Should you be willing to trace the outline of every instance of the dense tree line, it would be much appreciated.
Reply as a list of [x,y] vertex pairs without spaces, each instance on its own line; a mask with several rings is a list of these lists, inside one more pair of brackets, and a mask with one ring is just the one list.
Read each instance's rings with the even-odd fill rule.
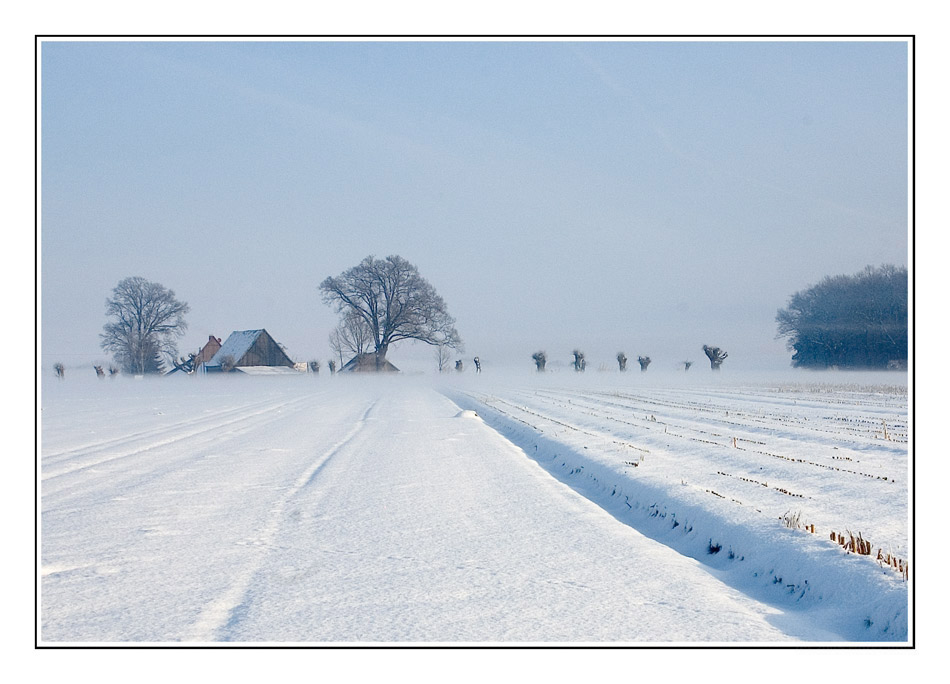
[[828,276],[816,285],[791,295],[787,306],[777,312],[778,338],[786,337],[788,350],[793,352],[792,366],[807,368],[905,368],[908,352],[908,273],[905,267],[884,265],[880,267],[869,266],[855,275]]

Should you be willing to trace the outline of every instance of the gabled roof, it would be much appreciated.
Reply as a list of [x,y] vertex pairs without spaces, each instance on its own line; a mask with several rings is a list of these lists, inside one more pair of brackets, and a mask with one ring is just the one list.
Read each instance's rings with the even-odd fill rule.
[[247,353],[264,331],[263,329],[256,330],[234,331],[205,366],[220,366],[224,358],[231,356],[236,363]]
[[210,360],[221,346],[221,339],[210,335],[208,340],[198,353],[195,360],[198,363],[204,363]]
[[386,359],[383,363],[377,370],[376,362],[376,356],[372,353],[365,353],[354,357],[341,368],[341,372],[374,372],[378,371],[383,372],[399,372],[399,369]]
[[285,366],[293,368],[294,364],[281,345],[277,343],[265,329],[254,329],[256,330],[233,331],[227,340],[204,367],[208,371],[223,371],[222,363],[229,357],[233,359],[234,367],[263,366]]

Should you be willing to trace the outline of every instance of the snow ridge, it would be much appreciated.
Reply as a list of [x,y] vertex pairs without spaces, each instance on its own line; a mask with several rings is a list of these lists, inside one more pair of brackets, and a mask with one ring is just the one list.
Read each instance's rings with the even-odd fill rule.
[[786,528],[745,506],[721,507],[708,504],[708,490],[700,494],[685,481],[675,486],[635,476],[635,461],[610,463],[596,457],[596,443],[593,451],[579,447],[562,434],[550,435],[538,427],[494,407],[494,399],[453,390],[443,390],[461,409],[476,410],[485,423],[517,446],[552,475],[638,531],[706,565],[725,582],[758,599],[785,610],[791,621],[805,609],[827,629],[848,641],[896,642],[908,640],[908,584],[866,556],[846,555],[840,547],[825,538]]

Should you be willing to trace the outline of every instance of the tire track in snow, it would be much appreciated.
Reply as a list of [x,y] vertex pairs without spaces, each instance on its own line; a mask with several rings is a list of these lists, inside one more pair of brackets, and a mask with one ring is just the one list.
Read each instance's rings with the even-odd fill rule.
[[229,641],[228,634],[231,628],[241,620],[246,612],[248,589],[253,578],[261,567],[265,556],[272,545],[284,518],[284,512],[289,502],[311,483],[332,458],[349,444],[365,428],[365,424],[378,403],[377,398],[367,408],[351,430],[339,441],[314,461],[297,479],[270,511],[270,516],[253,549],[254,556],[235,577],[230,586],[220,597],[205,605],[196,621],[180,640],[185,641],[212,642]]
[[265,400],[241,406],[215,411],[208,411],[201,416],[180,420],[174,424],[145,429],[136,432],[91,442],[79,446],[57,450],[43,449],[43,455],[45,460],[52,463],[61,458],[69,458],[87,452],[93,452],[121,446],[127,443],[160,435],[172,429],[183,428],[210,422],[215,423],[228,416],[239,415],[253,415],[259,408],[273,405],[273,397]]
[[[282,410],[305,401],[306,397],[274,405],[269,401],[255,405],[250,411],[247,406],[233,411],[220,413],[194,421],[187,421],[129,436],[105,441],[101,443],[48,456],[44,454],[41,480],[45,483],[54,479],[118,460],[170,445],[206,434],[219,431],[226,427]],[[109,455],[103,458],[95,456],[113,448],[134,443],[139,440],[159,437],[173,433],[170,437],[149,442],[139,447]],[[209,423],[206,427],[179,433],[178,428],[192,426],[203,423]],[[76,464],[73,460],[84,456],[90,457]],[[220,422],[222,415],[232,417],[225,422]],[[58,459],[50,465],[49,458]],[[54,467],[65,461],[60,468]]]

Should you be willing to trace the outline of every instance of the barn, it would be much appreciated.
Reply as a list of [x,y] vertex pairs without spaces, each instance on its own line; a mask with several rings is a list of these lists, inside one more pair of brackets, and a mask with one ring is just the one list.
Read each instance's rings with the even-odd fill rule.
[[234,331],[221,346],[214,355],[204,366],[205,372],[219,372],[231,368],[236,370],[249,369],[256,369],[264,367],[277,369],[286,367],[293,373],[294,364],[281,347],[263,328],[256,330]]
[[376,355],[373,353],[363,353],[354,357],[341,368],[341,372],[399,372],[399,369],[386,359],[378,368],[376,362]]

